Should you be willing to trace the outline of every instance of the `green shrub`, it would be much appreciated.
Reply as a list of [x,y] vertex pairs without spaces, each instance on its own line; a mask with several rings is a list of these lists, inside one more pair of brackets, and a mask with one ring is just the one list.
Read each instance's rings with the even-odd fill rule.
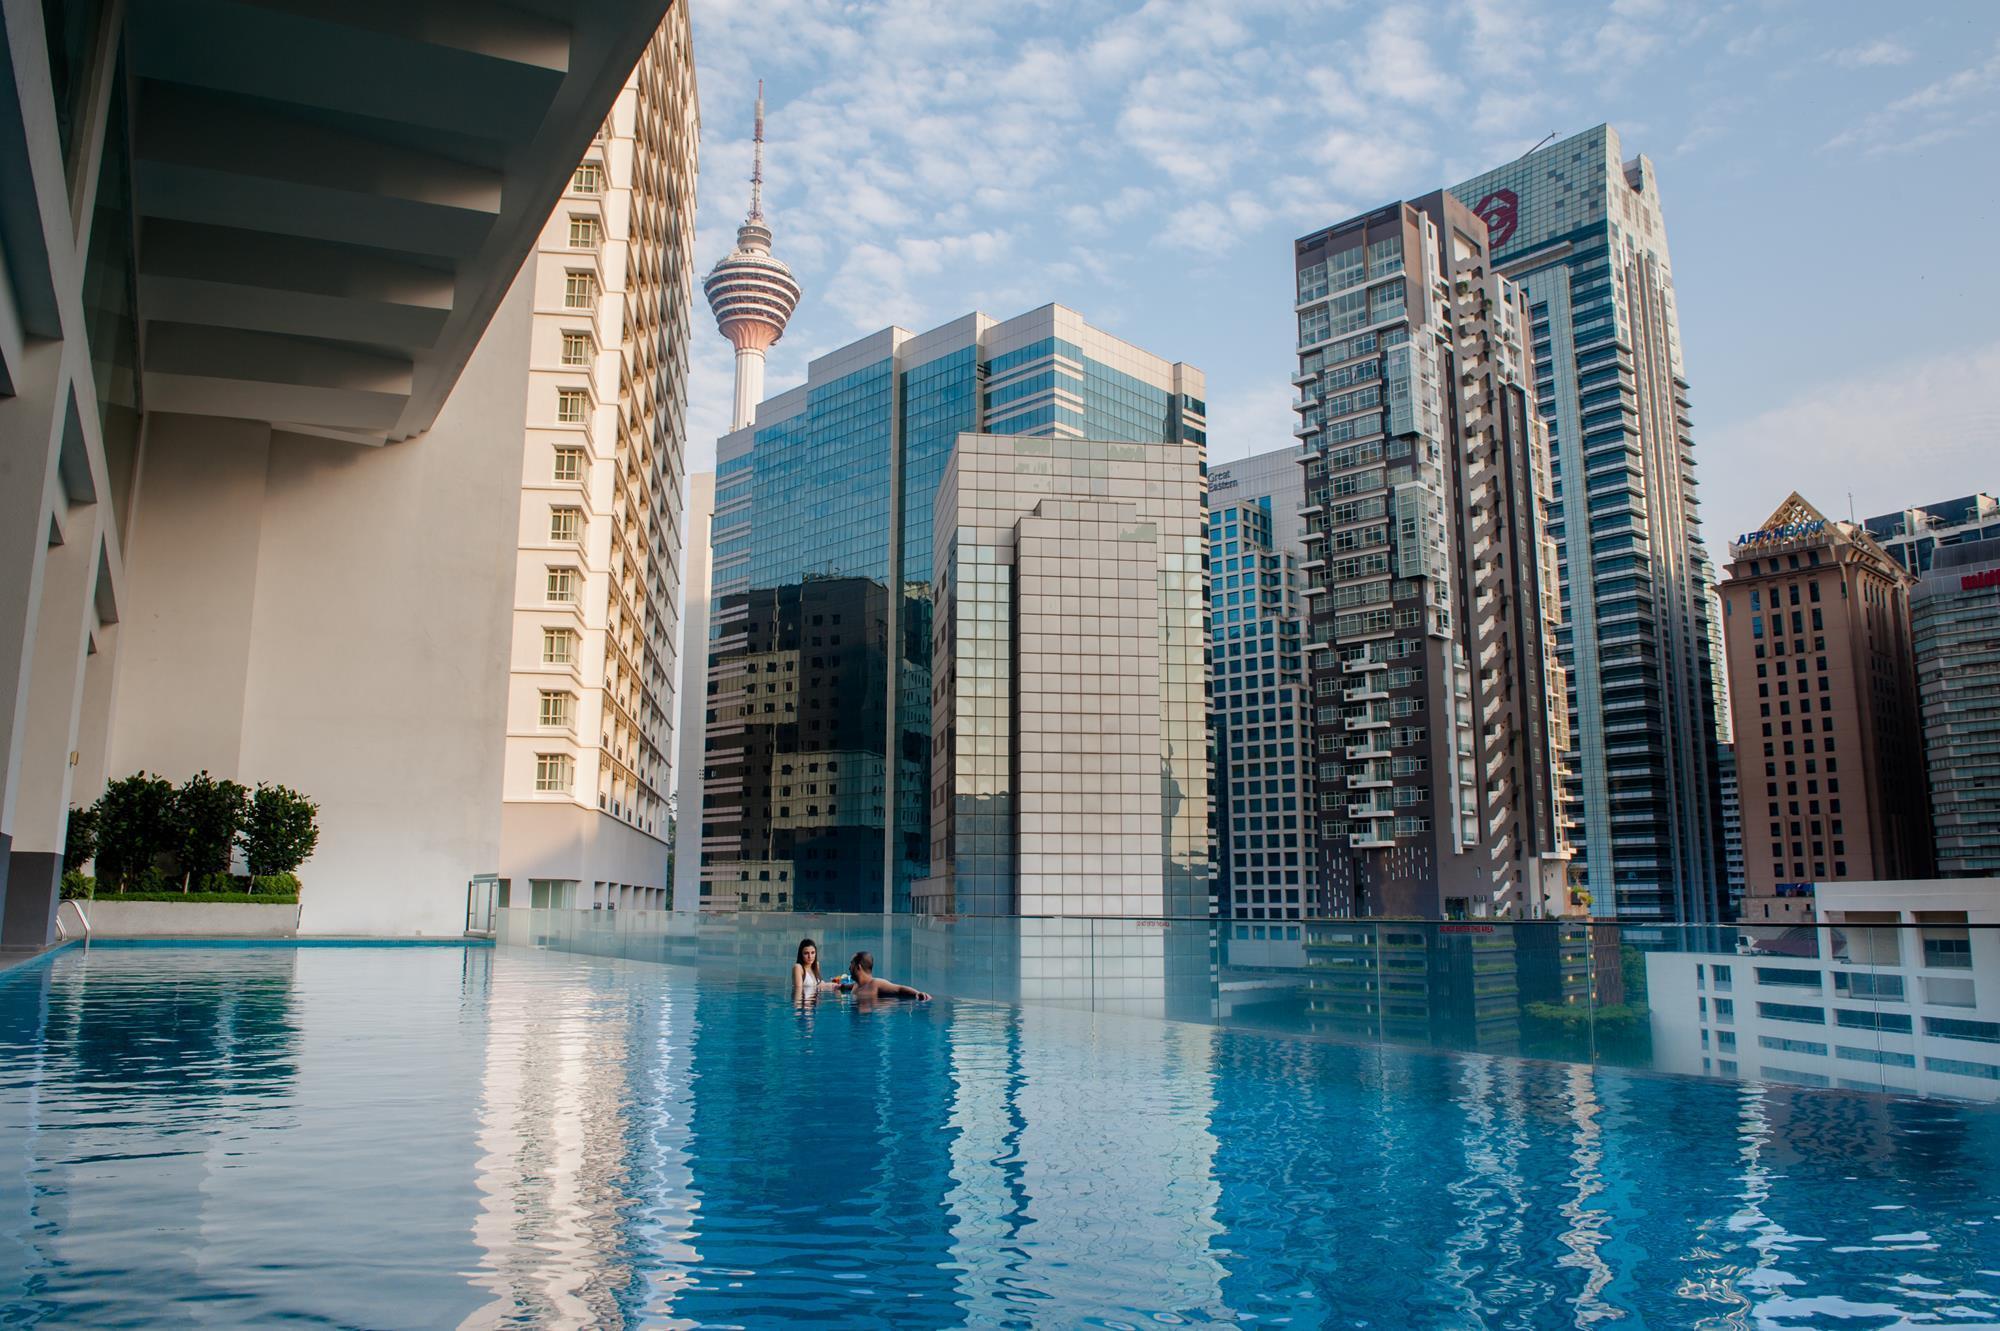
[[64,856],[65,872],[77,872],[97,854],[99,815],[97,806],[87,808],[72,808],[69,812],[66,828],[66,840]]
[[126,893],[107,899],[128,902],[147,902],[201,904],[296,904],[296,896],[234,892],[184,892],[176,888],[157,892],[138,891]]
[[192,776],[175,792],[174,801],[181,837],[177,850],[179,870],[195,885],[216,874],[226,877],[232,850],[248,815],[249,793],[246,787],[233,781],[212,779],[205,769]]
[[180,893],[183,889],[177,878],[156,865],[150,865],[140,872],[135,881],[133,891],[151,894]]
[[291,872],[313,853],[317,843],[316,803],[299,793],[279,784],[260,783],[250,803],[249,815],[243,831],[243,843],[252,877]]
[[64,871],[61,882],[60,895],[64,900],[79,899],[87,900],[94,897],[95,879],[73,869]]
[[178,823],[174,787],[164,779],[142,772],[109,783],[97,804],[97,844],[95,850],[97,878],[119,890],[145,887],[142,878],[157,871],[155,859],[177,852],[183,840]]
[[192,881],[192,890],[205,893],[218,892],[239,892],[245,890],[234,876],[225,872],[211,872],[199,876]]
[[249,879],[250,891],[257,894],[289,895],[295,899],[300,890],[300,884],[297,876],[289,871],[263,875],[254,875]]

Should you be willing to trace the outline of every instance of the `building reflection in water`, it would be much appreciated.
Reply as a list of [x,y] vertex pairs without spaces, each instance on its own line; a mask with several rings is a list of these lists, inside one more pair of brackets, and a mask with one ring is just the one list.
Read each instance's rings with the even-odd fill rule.
[[[465,1327],[621,1325],[635,1272],[628,1257],[630,1228],[645,1208],[630,1190],[637,1185],[657,1197],[673,1188],[673,1104],[650,1103],[645,1127],[633,1132],[633,1070],[650,1061],[643,1051],[648,1034],[671,1040],[677,1001],[670,986],[660,986],[640,1013],[625,990],[607,986],[536,983],[513,957],[494,956],[485,997],[486,1043],[477,1121],[479,1207],[471,1231],[480,1255],[472,1281],[492,1298],[460,1324]],[[655,1174],[645,1166],[669,1166]]]
[[[943,1200],[951,1219],[951,1255],[960,1307],[979,1311],[971,1325],[1015,1305],[1024,1317],[1040,1302],[1143,1322],[1154,1314],[1226,1319],[1221,1251],[1226,1237],[1215,1215],[1221,1189],[1215,1170],[1213,1030],[1197,1026],[1104,1020],[1048,1008],[1003,1009],[966,1006],[950,1015],[953,1094],[950,1106],[951,1178]],[[1129,1302],[1141,1290],[1145,1307]]]

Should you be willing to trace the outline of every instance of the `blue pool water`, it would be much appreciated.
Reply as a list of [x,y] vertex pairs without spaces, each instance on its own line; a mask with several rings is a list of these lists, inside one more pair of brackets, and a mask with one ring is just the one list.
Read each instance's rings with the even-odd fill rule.
[[1275,1039],[1137,1018],[953,1001],[863,1013],[837,1003],[799,1012],[780,987],[673,967],[500,949],[94,948],[0,978],[0,1324],[118,1326],[1159,1327],[1968,1327],[2000,1324],[2000,1114],[1974,1105],[1677,1079],[1511,1060]]

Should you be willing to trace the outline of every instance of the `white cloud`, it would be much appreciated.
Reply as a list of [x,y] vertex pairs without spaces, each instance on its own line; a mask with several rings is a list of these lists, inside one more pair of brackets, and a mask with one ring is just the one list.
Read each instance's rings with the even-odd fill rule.
[[1360,74],[1366,85],[1379,95],[1408,104],[1428,106],[1450,96],[1453,85],[1437,67],[1423,36],[1426,15],[1415,7],[1404,5],[1385,9],[1368,31],[1365,56]]
[[1913,52],[1893,39],[1878,38],[1853,47],[1829,53],[1827,58],[1846,68],[1905,65],[1913,58]]
[[1991,389],[2000,379],[2000,341],[1979,349],[1888,366],[1866,379],[1848,377],[1804,389],[1782,404],[1745,419],[1704,428],[1698,438],[1706,535],[1717,550],[1736,532],[1753,529],[1794,488],[1829,515],[1846,516],[1850,489],[1860,518],[1992,487],[1992,463],[2000,437],[2000,410]]
[[1299,420],[1291,405],[1296,392],[1287,379],[1275,376],[1219,395],[1212,388],[1208,403],[1210,466],[1220,465],[1233,460],[1296,445],[1292,430]]
[[1912,150],[1962,137],[1994,120],[1994,108],[1980,106],[2000,90],[2000,42],[1979,62],[1926,84],[1893,101],[1825,142],[1823,151],[1854,150],[1870,155]]

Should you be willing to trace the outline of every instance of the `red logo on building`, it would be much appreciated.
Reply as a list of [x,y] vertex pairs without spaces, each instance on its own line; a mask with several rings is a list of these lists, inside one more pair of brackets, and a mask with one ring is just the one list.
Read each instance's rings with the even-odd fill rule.
[[1514,191],[1502,189],[1490,193],[1477,204],[1473,211],[1488,224],[1492,247],[1496,249],[1505,244],[1513,235],[1518,225],[1518,197]]
[[2000,585],[2000,567],[1962,576],[1961,590],[1976,590]]

